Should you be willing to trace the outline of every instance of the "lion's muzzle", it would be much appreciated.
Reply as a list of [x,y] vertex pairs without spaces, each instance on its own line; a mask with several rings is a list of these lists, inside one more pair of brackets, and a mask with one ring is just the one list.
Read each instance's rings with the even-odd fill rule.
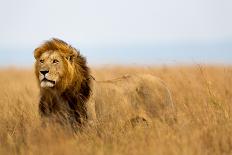
[[47,77],[49,77],[49,70],[40,70],[40,86],[43,88],[51,88],[55,86],[56,82],[56,81],[51,80]]

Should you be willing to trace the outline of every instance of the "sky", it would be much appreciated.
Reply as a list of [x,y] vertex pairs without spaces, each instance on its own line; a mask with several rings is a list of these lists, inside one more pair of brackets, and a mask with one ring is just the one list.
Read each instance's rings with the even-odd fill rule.
[[194,63],[206,63],[232,64],[232,0],[36,0],[22,0],[18,1],[12,0],[0,0],[0,17],[1,21],[0,28],[0,66],[29,66],[34,63],[33,50],[43,42],[54,37],[59,38],[71,44],[80,50],[82,54],[88,58],[88,62],[93,65],[110,64],[135,64],[142,65],[165,64]]

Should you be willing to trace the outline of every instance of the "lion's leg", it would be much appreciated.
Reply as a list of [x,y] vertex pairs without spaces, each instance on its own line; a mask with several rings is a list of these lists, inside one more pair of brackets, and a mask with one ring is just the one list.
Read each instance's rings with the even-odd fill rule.
[[133,126],[131,127],[135,127],[139,125],[143,125],[148,126],[149,125],[147,120],[145,118],[138,116],[129,120],[131,125]]
[[148,116],[144,110],[140,109],[138,109],[137,114],[138,115],[135,115],[128,120],[125,125],[130,127],[134,127],[132,128],[139,126],[146,127],[152,125],[152,121],[150,117]]
[[87,112],[88,122],[89,125],[92,126],[97,122],[96,114],[95,107],[95,102],[93,98],[90,98],[86,105]]
[[132,118],[127,121],[126,120],[125,126],[128,127],[133,127],[131,128],[140,127],[138,126],[143,127],[147,127],[151,125],[151,123],[150,119],[146,118],[142,116],[137,116]]

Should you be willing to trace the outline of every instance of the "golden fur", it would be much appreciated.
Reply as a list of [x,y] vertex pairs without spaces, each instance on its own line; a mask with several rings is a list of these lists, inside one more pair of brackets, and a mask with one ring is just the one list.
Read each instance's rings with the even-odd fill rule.
[[43,118],[54,118],[62,123],[67,121],[72,124],[77,124],[81,125],[88,120],[89,123],[99,121],[104,122],[106,121],[114,123],[119,122],[130,123],[134,126],[135,122],[149,122],[153,116],[154,117],[164,118],[167,113],[167,107],[173,108],[170,92],[162,81],[151,75],[128,75],[117,79],[99,82],[90,77],[85,58],[81,56],[77,50],[63,41],[57,39],[53,39],[46,42],[36,49],[35,50],[34,55],[36,60],[35,67],[35,72],[40,88],[41,99],[40,97],[39,109]]
[[[63,41],[58,39],[54,39],[47,41],[37,48],[36,48],[34,52],[34,56],[36,60],[35,65],[35,72],[38,82],[40,86],[40,96],[39,110],[42,116],[46,118],[50,118],[54,116],[54,118],[60,117],[56,120],[68,121],[73,124],[77,123],[82,124],[83,120],[87,120],[87,115],[86,108],[85,104],[89,98],[90,94],[90,84],[91,84],[89,72],[89,68],[87,67],[85,58],[74,48]],[[44,75],[40,72],[48,72]]]
[[152,118],[158,118],[164,120],[173,121],[174,117],[174,109],[172,100],[171,95],[169,90],[162,80],[154,76],[147,74],[140,74],[136,75],[126,75],[112,80],[102,81],[94,81],[92,90],[93,94],[89,100],[93,102],[94,106],[93,118],[101,122],[110,122],[114,124],[117,123],[124,125],[130,123],[133,127],[137,123],[142,123],[148,124],[152,122]]

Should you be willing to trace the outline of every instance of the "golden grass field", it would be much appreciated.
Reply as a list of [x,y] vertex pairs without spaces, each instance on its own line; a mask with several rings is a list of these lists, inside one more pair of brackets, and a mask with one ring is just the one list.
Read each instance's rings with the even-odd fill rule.
[[170,154],[179,155],[213,155],[211,154],[223,155],[232,154],[232,67],[226,66],[212,66],[197,65],[193,66],[159,67],[120,67],[96,68],[91,72],[97,80],[104,80],[121,76],[127,74],[148,73],[159,77],[166,82],[171,91],[176,110],[176,121],[171,123],[166,122],[159,119],[154,119],[152,125],[148,127],[126,128],[120,128],[115,125],[103,126],[99,126],[96,128],[87,128],[80,132],[73,134],[63,129],[51,125],[47,128],[41,127],[38,111],[39,92],[33,71],[28,69],[0,69],[0,76],[0,154],[20,154],[24,155],[29,154],[52,154],[56,155],[63,154],[87,154],[106,155],[110,154],[115,155],[124,154],[133,155],[137,154],[152,155]]

